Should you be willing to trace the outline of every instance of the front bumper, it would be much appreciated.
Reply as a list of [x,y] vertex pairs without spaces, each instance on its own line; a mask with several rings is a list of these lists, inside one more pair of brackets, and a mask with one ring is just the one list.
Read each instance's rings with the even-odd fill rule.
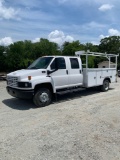
[[29,99],[33,98],[34,92],[34,90],[23,90],[12,88],[7,86],[6,88],[8,93],[12,96],[18,98],[25,99]]

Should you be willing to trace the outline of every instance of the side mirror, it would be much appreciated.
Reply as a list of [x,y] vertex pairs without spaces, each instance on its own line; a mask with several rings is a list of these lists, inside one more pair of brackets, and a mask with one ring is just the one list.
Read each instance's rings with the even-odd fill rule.
[[49,70],[47,70],[47,75],[51,74],[51,71]]
[[56,69],[55,69],[51,71],[49,70],[47,70],[47,75],[49,75],[54,72],[58,70]]

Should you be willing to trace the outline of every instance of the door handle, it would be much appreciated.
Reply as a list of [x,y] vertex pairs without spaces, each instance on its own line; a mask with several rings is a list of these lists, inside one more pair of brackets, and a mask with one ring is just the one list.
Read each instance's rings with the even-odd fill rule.
[[66,74],[68,74],[68,70],[66,70]]

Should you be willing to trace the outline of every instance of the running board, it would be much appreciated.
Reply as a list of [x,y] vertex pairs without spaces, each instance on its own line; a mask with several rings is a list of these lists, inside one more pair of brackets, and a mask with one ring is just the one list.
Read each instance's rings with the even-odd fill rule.
[[55,93],[61,95],[63,94],[75,92],[84,90],[86,89],[80,88],[73,88],[75,89],[70,89],[58,91]]

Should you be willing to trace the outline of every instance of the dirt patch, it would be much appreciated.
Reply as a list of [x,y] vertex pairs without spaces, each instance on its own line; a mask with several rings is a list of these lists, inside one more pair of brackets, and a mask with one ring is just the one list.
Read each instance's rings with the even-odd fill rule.
[[116,160],[120,160],[120,78],[118,78],[118,83],[114,83],[110,85],[110,90],[107,92],[99,92],[94,89],[88,90],[83,90],[77,93],[59,96],[57,101],[46,107],[40,108],[35,108],[34,104],[30,101],[25,100],[21,100],[11,97],[6,91],[6,81],[0,81],[0,160],[55,160]]

